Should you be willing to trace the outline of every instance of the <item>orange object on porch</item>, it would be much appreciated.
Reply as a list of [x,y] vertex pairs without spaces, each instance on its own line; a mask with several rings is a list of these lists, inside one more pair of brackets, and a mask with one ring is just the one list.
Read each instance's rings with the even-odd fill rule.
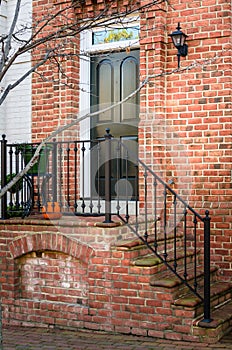
[[42,207],[43,218],[44,217],[46,219],[60,219],[62,216],[61,209],[60,211],[60,206],[58,202],[47,202],[45,206]]

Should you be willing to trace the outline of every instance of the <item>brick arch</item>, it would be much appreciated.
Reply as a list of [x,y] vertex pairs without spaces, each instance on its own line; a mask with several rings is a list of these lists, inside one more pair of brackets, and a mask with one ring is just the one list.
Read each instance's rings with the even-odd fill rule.
[[31,234],[25,235],[15,239],[9,243],[9,249],[13,258],[17,258],[23,255],[33,251],[38,251],[45,250],[56,251],[64,253],[81,260],[88,265],[89,260],[94,254],[94,250],[89,246],[78,241],[58,233],[37,233],[35,234]]

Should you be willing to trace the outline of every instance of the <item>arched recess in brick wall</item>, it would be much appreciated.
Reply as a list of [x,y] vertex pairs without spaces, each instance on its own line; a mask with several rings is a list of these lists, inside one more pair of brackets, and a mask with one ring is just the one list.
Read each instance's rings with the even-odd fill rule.
[[58,302],[71,304],[88,306],[89,293],[88,272],[88,265],[91,258],[94,254],[94,250],[86,245],[60,234],[43,233],[39,234],[26,235],[13,240],[9,245],[10,251],[14,260],[14,299],[32,300],[43,302]]
[[13,258],[17,258],[21,256],[30,252],[42,251],[46,250],[62,252],[82,261],[87,264],[92,256],[94,256],[94,250],[90,247],[85,244],[83,244],[76,240],[63,235],[58,233],[50,234],[52,233],[43,233],[39,234],[33,234],[25,235],[15,239],[9,243],[9,249]]

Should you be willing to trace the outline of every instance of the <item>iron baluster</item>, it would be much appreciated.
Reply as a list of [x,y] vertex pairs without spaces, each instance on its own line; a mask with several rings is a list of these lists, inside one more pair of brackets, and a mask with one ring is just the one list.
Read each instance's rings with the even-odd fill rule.
[[194,221],[193,219],[194,227],[194,288],[196,292],[197,290],[197,285],[198,287],[197,278],[197,219],[195,214],[194,216]]
[[104,223],[112,223],[111,216],[111,140],[112,136],[110,133],[110,129],[108,128],[106,129],[105,140],[106,150],[105,169],[105,218]]
[[[2,135],[1,146],[1,183],[2,189],[6,184],[7,166],[7,144],[6,135],[4,134]],[[1,215],[2,219],[6,219],[7,217],[7,193],[5,193],[1,199]]]
[[128,157],[129,159],[128,154],[128,150],[126,150],[126,158],[125,156],[126,160],[126,214],[125,216],[127,224],[129,219],[128,203],[128,180],[129,182],[128,177]]
[[55,139],[53,139],[52,159],[52,194],[53,206],[56,201],[57,203],[57,144]]
[[168,255],[167,252],[167,187],[165,184],[164,189],[164,193],[163,191],[164,199],[164,205],[163,218],[163,222],[164,238],[164,251],[163,255],[166,262],[166,260]]
[[174,265],[174,270],[176,273],[177,265],[178,265],[177,262],[177,216],[176,218],[177,214],[177,203],[176,196],[174,193],[173,207],[174,205],[174,262],[173,267]]
[[62,149],[62,145],[60,142],[59,145],[58,151],[59,157],[59,202],[62,209],[64,200],[62,196],[63,179],[63,168],[62,163],[63,165],[62,158],[62,153],[63,153]]
[[[15,149],[15,173],[17,174],[19,171],[19,151],[17,147]],[[18,210],[20,206],[20,202],[19,191],[16,191],[15,196],[15,206],[16,210]],[[11,162],[11,167],[10,172],[12,175],[13,170],[12,168],[12,164]],[[12,147],[10,147],[10,151],[12,151]],[[13,178],[12,176],[11,180]],[[23,201],[22,199],[21,203]]]
[[[116,168],[117,166],[116,172],[117,179],[116,177],[117,184],[120,178],[120,144],[118,140],[117,144],[116,149]],[[119,188],[117,190],[117,206],[116,204],[117,215],[120,215],[120,209],[121,209],[120,205]]]
[[[10,182],[13,178],[13,153],[14,153],[11,145],[10,144],[9,153],[8,151],[10,159],[9,166]],[[10,200],[8,204],[9,206],[10,211],[14,210],[13,209],[13,204],[14,206],[13,199],[13,194],[11,190],[10,192]]]
[[[24,175],[24,180],[22,186],[22,198],[21,205],[24,210],[22,217],[26,216],[27,214],[27,210],[31,211],[30,210],[30,206],[28,206],[30,199],[33,201],[35,199],[31,198],[31,197],[30,185],[28,185],[30,180],[26,181],[25,182],[26,177]],[[22,154],[22,149],[20,152],[20,150],[16,145],[15,154],[17,154],[16,160],[16,164],[18,162],[18,168],[16,165],[16,173],[24,168],[24,166]],[[13,161],[13,157],[12,159],[13,153],[12,147],[10,147],[10,152],[9,150],[10,158],[10,173],[14,172],[13,171],[12,167]],[[29,201],[28,199],[29,197]]]
[[148,219],[147,208],[147,178],[148,176],[147,171],[145,168],[144,177],[144,202],[145,218],[145,229],[144,238],[146,242],[148,238],[148,231],[147,233],[148,226],[147,217]]
[[69,211],[70,208],[70,172],[69,174],[70,168],[70,149],[69,144],[68,142],[66,150],[67,154],[67,205]]
[[154,243],[155,251],[157,252],[158,245],[157,232],[157,220],[158,222],[157,213],[157,180],[155,176],[154,183]]
[[[90,214],[94,213],[93,212],[94,205],[93,203],[92,188],[90,188],[90,200],[89,204]],[[89,165],[89,173],[91,177],[92,172],[93,174],[92,167],[92,163],[90,160]],[[88,151],[92,152],[91,151],[92,147],[91,143],[86,144],[88,145]]]
[[135,166],[137,169],[136,173],[135,186],[135,226],[136,234],[138,234],[138,165],[135,165]]
[[187,273],[187,209],[185,206],[184,213],[184,275],[183,275],[186,282],[188,274]]
[[100,156],[101,146],[100,141],[98,141],[97,146],[97,170],[98,168],[97,175],[97,187],[98,201],[97,206],[98,210],[98,214],[100,214],[101,210],[101,206],[100,193]]
[[[40,176],[38,176],[39,174],[39,163],[37,163],[38,165],[37,169],[38,171],[34,173],[34,170],[31,170],[31,172],[28,172],[32,175],[30,177],[32,184],[33,187],[37,187],[37,207],[39,211],[41,207],[41,199],[42,193],[41,195],[39,188],[40,190]],[[34,154],[34,149],[33,151],[34,146],[32,144],[31,147],[30,153],[33,154]],[[23,153],[26,152],[27,152],[26,145],[24,145],[24,148]],[[23,154],[22,153],[22,155],[23,158]]]
[[203,322],[210,323],[212,320],[210,316],[210,222],[211,218],[209,217],[209,213],[208,209],[205,213],[204,224],[204,318]]
[[77,162],[77,154],[78,150],[77,143],[75,140],[74,147],[74,211],[76,215],[77,211],[77,173],[78,169]]
[[[36,180],[35,178],[34,180],[34,175],[32,175],[31,179],[34,186],[35,181],[37,184],[37,186],[38,190],[40,187],[40,176],[37,176]],[[41,203],[41,197],[40,199],[41,195],[39,190],[37,191],[38,192],[37,201],[37,206],[40,211]],[[38,167],[39,169],[39,164]]]
[[81,206],[83,215],[85,212],[85,206],[86,208],[85,201],[85,153],[86,147],[85,149],[85,144],[86,143],[82,142],[82,149],[81,147],[82,155],[82,202]]
[[[9,150],[9,173],[12,174],[13,172],[13,149],[12,145],[10,145]],[[16,146],[15,154],[17,154],[17,148]]]

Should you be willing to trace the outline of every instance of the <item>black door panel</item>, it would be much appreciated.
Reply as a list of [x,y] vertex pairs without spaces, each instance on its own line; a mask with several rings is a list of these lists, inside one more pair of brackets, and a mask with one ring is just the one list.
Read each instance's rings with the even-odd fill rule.
[[[120,198],[126,193],[130,195],[134,198],[137,196],[137,165],[136,161],[138,152],[138,145],[137,141],[138,137],[139,103],[139,96],[137,93],[134,97],[125,103],[104,113],[100,113],[92,119],[91,126],[91,138],[100,140],[104,137],[106,128],[110,128],[110,132],[114,138],[119,140],[126,145],[125,148],[120,147],[120,157],[118,151],[114,149],[114,143],[112,143],[112,148],[111,167],[112,171],[111,184],[112,197],[120,196]],[[95,56],[91,58],[91,105],[92,111],[102,110],[103,108],[111,106],[128,96],[138,88],[139,84],[139,49],[129,53],[123,52],[110,54],[105,57],[101,56]],[[105,179],[104,175],[105,157],[104,143],[101,143],[101,152],[98,152],[98,160],[95,152],[93,152],[92,161],[92,169],[94,169],[95,179],[92,184],[94,187],[94,193],[98,193],[102,197],[104,197],[104,185]],[[129,149],[129,154],[126,150],[126,147]]]

